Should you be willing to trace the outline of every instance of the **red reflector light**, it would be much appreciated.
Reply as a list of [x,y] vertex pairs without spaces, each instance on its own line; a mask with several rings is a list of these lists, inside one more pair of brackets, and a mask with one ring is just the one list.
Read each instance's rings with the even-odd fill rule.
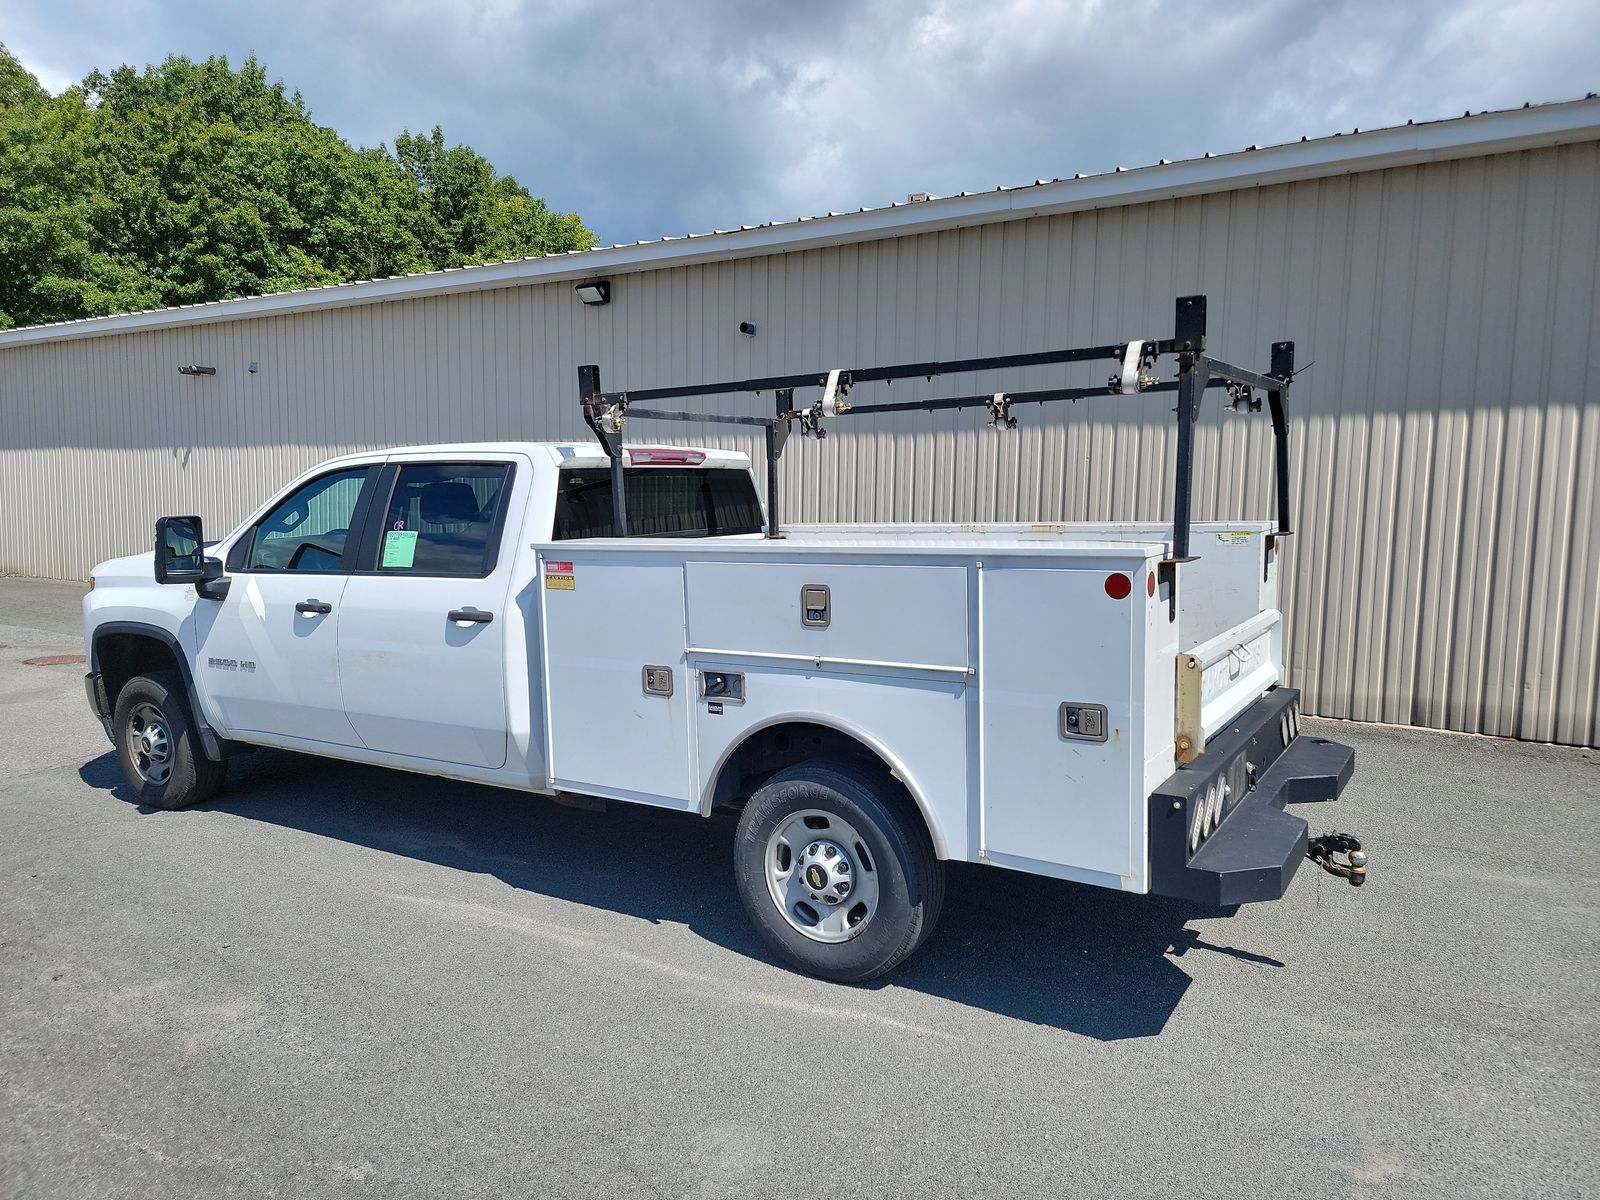
[[1111,573],[1106,578],[1104,586],[1107,595],[1113,599],[1120,600],[1127,598],[1132,592],[1132,582],[1128,575],[1121,573]]
[[1155,572],[1149,572],[1147,582],[1147,595],[1152,598],[1156,595],[1157,584]]
[[627,452],[631,465],[699,465],[704,462],[705,455],[702,451],[667,448],[628,448]]

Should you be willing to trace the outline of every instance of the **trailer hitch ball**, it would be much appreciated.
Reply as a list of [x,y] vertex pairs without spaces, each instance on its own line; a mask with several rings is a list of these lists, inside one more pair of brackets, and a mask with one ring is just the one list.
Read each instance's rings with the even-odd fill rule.
[[1350,867],[1349,881],[1352,886],[1359,887],[1365,882],[1366,874],[1367,857],[1364,851],[1357,849],[1349,853],[1347,857]]
[[[1327,872],[1345,878],[1353,887],[1359,887],[1366,881],[1367,857],[1358,839],[1350,835],[1333,832],[1310,840],[1307,849],[1307,857]],[[1342,860],[1338,857],[1341,853],[1345,856]]]

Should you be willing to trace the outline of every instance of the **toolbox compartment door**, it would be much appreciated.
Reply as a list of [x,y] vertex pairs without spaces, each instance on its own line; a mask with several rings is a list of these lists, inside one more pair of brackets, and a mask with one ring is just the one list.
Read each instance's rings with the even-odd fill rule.
[[[695,649],[758,653],[772,660],[812,661],[819,659],[837,664],[964,671],[969,665],[968,571],[964,565],[926,565],[891,563],[843,563],[820,560],[806,563],[776,563],[764,561],[691,561],[686,564],[689,640]],[[808,598],[817,606],[809,615],[804,609]]]
[[690,717],[693,690],[685,668],[683,575],[681,563],[661,556],[630,555],[624,550],[590,550],[569,542],[542,554],[536,588],[543,620],[549,784],[553,789],[678,809],[696,808],[690,759]]
[[[1107,572],[1118,567],[1142,581],[1147,573],[1142,559],[1136,567],[1111,561],[1077,569],[1003,565],[997,560],[981,569],[979,684],[981,696],[981,756],[984,858],[995,864],[1117,888],[1134,887],[1135,858],[1143,856],[1143,659],[1146,604],[1155,605],[1142,587],[1120,600],[1107,593]],[[1066,704],[1095,714],[1070,730],[1064,725]]]

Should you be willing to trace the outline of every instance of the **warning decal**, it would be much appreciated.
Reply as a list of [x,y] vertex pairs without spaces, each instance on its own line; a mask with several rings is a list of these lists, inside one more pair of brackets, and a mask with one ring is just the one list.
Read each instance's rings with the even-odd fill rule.
[[545,562],[545,587],[549,590],[575,590],[575,575],[572,561],[564,561],[550,560]]
[[1223,531],[1216,534],[1218,544],[1227,545],[1235,545],[1248,543],[1251,536],[1250,531]]

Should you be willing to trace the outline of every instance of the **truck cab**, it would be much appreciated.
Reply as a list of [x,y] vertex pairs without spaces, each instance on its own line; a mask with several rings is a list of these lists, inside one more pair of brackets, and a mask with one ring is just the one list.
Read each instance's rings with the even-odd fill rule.
[[[307,471],[204,553],[223,573],[194,587],[163,587],[155,580],[155,552],[100,563],[84,608],[97,670],[90,675],[96,706],[108,721],[123,683],[155,662],[182,675],[195,700],[196,735],[216,755],[224,741],[398,755],[448,775],[472,778],[513,765],[529,778],[540,773],[541,750],[515,711],[527,712],[527,686],[504,678],[508,655],[527,656],[525,621],[508,619],[507,609],[529,601],[512,587],[524,545],[607,534],[610,481],[604,458],[594,447],[560,443],[488,443],[451,445],[340,457]],[[627,485],[640,516],[640,537],[757,536],[763,519],[746,456],[723,450],[640,447]],[[432,701],[426,719],[416,718],[418,681],[427,679]]]

